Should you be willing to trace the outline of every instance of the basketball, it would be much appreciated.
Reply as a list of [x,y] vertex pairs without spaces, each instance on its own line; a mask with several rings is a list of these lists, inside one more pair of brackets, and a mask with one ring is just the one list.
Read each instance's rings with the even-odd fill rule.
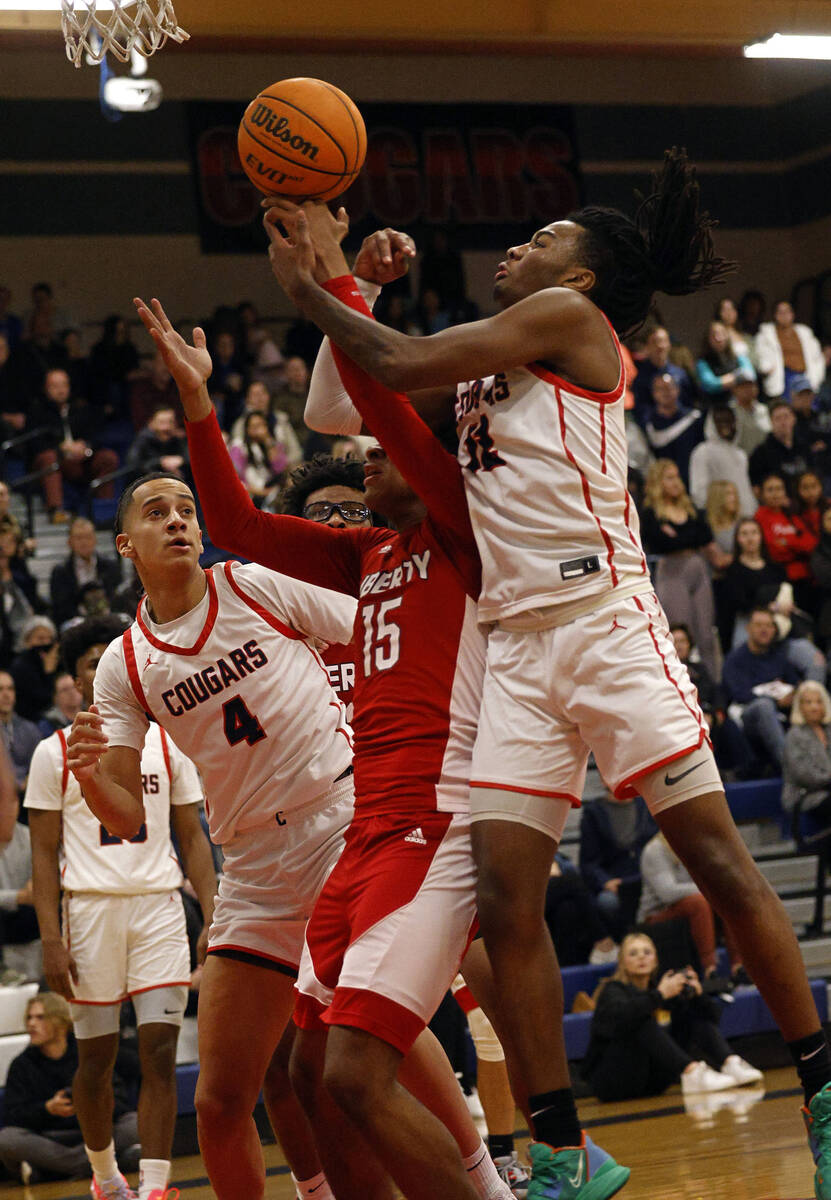
[[322,80],[301,77],[279,81],[261,92],[247,107],[239,127],[238,148],[242,167],[253,184],[264,193],[302,199],[331,200],[347,189],[360,171],[366,152],[366,135],[364,123],[358,108],[344,92]]

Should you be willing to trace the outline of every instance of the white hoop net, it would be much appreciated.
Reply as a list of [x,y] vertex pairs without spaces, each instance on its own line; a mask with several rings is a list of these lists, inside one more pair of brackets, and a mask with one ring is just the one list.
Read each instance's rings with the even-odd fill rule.
[[[99,6],[97,0],[61,0],[63,33],[66,41],[67,58],[78,68],[85,52],[93,62],[100,63],[108,52],[123,62],[129,62],[132,49],[148,58],[170,38],[181,43],[189,38],[189,34],[178,25],[171,0],[112,0]],[[126,10],[135,7],[135,13]]]

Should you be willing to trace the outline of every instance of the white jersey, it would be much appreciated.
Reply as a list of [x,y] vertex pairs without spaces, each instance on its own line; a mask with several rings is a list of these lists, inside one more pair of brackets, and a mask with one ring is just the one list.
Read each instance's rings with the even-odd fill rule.
[[520,615],[542,617],[545,624],[561,624],[612,599],[649,591],[651,586],[640,538],[638,516],[627,488],[627,441],[624,422],[624,372],[612,393],[592,393],[560,378],[536,363],[457,386],[456,414],[460,436],[459,452],[472,522],[482,562],[482,587],[479,603],[479,619],[490,623],[516,617],[513,627],[522,628]]
[[104,652],[96,672],[95,697],[111,745],[141,749],[151,714],[200,769],[206,792],[206,808],[212,841],[222,845],[236,833],[274,822],[276,812],[294,809],[322,795],[351,764],[352,738],[343,707],[331,687],[316,645],[351,640],[355,600],[251,564],[225,563],[208,570],[206,595],[194,609],[169,623],[157,624],[149,618],[146,597],[139,607],[136,622]]
[[26,808],[60,811],[62,815],[60,858],[61,883],[65,891],[128,895],[168,892],[181,886],[182,874],[170,840],[170,806],[197,803],[203,798],[201,785],[194,765],[172,744],[156,724],[148,732],[140,760],[146,819],[138,834],[128,842],[110,834],[87,806],[78,783],[67,767],[65,731],[60,730],[38,744],[32,758],[24,802]]

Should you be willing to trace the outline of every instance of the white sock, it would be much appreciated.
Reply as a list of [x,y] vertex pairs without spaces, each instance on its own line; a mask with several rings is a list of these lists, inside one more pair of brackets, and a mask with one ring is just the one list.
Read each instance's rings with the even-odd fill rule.
[[308,1200],[312,1197],[316,1200],[335,1200],[334,1196],[329,1185],[324,1172],[320,1171],[311,1178],[304,1180],[297,1179],[292,1173],[291,1177],[296,1189],[297,1200]]
[[93,1151],[85,1146],[86,1153],[95,1176],[99,1183],[108,1182],[118,1177],[119,1171],[116,1160],[114,1143],[112,1139],[105,1149],[98,1151]]
[[474,1153],[462,1160],[471,1182],[480,1197],[484,1200],[494,1200],[494,1198],[512,1196],[510,1190],[500,1177],[484,1141],[480,1141],[479,1146]]
[[163,1193],[166,1189],[170,1171],[170,1162],[166,1160],[158,1160],[142,1158],[139,1163],[139,1200],[148,1200],[154,1191]]

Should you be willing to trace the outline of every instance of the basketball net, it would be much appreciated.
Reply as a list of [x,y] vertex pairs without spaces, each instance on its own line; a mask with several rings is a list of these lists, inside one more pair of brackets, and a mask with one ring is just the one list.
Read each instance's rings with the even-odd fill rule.
[[[89,62],[100,63],[107,53],[111,53],[122,62],[128,62],[133,48],[144,57],[149,57],[170,39],[181,43],[189,38],[189,34],[178,25],[171,0],[112,0],[106,6],[107,11],[97,10],[97,0],[61,0],[63,33],[66,41],[67,56],[76,68],[80,67],[82,55],[86,52]],[[134,6],[136,11],[131,14],[126,10]]]

